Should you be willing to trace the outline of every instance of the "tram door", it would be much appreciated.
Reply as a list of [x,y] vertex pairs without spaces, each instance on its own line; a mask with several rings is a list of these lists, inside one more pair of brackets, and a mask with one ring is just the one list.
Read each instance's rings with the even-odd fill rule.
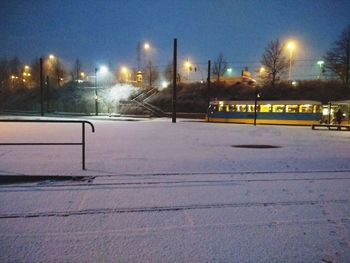
[[323,112],[322,122],[328,124],[335,124],[335,115],[339,108],[340,109],[341,109],[343,113],[343,123],[350,124],[350,101],[348,102],[339,102],[335,101],[333,102],[329,102],[328,105],[323,105],[323,109],[322,114]]

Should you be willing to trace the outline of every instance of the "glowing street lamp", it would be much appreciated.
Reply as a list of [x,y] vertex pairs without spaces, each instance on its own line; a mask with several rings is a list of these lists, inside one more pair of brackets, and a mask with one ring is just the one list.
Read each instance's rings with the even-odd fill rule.
[[98,116],[98,100],[97,85],[97,76],[98,68],[95,68],[95,115]]
[[324,70],[324,64],[325,62],[321,60],[319,61],[317,61],[317,63],[320,68],[320,73],[318,78],[320,79]]
[[150,48],[150,44],[147,42],[145,42],[144,45],[144,50],[148,51]]
[[128,68],[124,66],[123,66],[120,71],[121,73],[121,77],[120,79],[124,82],[128,82],[130,78],[130,72]]
[[184,65],[187,70],[188,74],[188,82],[190,79],[190,71],[192,70],[192,66],[191,62],[187,59],[187,60]]
[[266,68],[263,66],[261,66],[258,71],[259,76],[262,81],[266,76]]
[[85,72],[80,72],[80,76],[83,81],[85,78]]
[[97,117],[98,113],[98,100],[97,83],[97,75],[98,77],[97,73],[99,73],[101,77],[102,76],[107,75],[109,71],[108,67],[106,66],[100,66],[100,68],[95,68],[95,114]]
[[289,55],[290,55],[289,58],[289,72],[288,79],[291,80],[292,68],[292,62],[293,52],[296,46],[295,43],[290,41],[289,43],[288,41],[287,47],[290,52]]
[[167,81],[163,81],[162,84],[162,88],[167,88],[169,84]]

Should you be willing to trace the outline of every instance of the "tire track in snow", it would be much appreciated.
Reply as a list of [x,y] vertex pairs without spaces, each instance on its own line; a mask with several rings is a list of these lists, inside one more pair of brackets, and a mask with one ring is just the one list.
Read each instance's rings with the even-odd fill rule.
[[235,203],[228,203],[206,204],[194,204],[179,206],[171,206],[137,207],[115,208],[88,209],[84,210],[68,211],[55,211],[39,212],[17,213],[4,213],[0,214],[0,219],[28,218],[43,217],[59,217],[76,216],[83,215],[106,214],[133,213],[167,212],[172,211],[181,211],[190,210],[207,209],[230,208],[264,207],[285,206],[293,206],[318,205],[331,204],[329,203],[338,204],[350,204],[350,199],[344,200],[312,200],[296,201],[274,202],[257,202]]
[[13,192],[57,191],[78,191],[111,189],[135,189],[158,188],[196,187],[209,186],[219,186],[230,187],[244,183],[263,182],[282,182],[305,181],[310,181],[314,182],[323,181],[327,181],[350,180],[350,176],[345,177],[322,177],[314,178],[316,177],[292,178],[250,179],[234,179],[212,180],[187,180],[165,181],[147,181],[125,182],[92,183],[67,183],[31,185],[22,184],[10,185],[4,185],[0,186],[0,193]]

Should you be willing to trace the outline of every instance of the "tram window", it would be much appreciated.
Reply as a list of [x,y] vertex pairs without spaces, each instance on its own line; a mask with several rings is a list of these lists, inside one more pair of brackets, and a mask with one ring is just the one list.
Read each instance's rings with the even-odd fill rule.
[[247,105],[248,112],[254,112],[254,105]]
[[237,111],[240,112],[246,112],[247,110],[247,106],[245,105],[237,105]]
[[297,105],[286,105],[286,112],[290,113],[294,113],[299,112],[299,106]]
[[270,112],[271,110],[271,105],[269,104],[265,105],[260,105],[260,110],[258,111],[263,112]]
[[231,110],[232,112],[236,112],[237,110],[236,106],[232,104],[231,106]]
[[284,112],[285,110],[285,105],[273,105],[272,108],[272,112]]
[[321,113],[322,112],[322,108],[321,105],[314,105],[313,108],[314,106],[313,111],[315,113]]
[[304,105],[300,105],[299,110],[300,112],[305,113],[312,113],[313,111],[313,106],[311,105],[306,104]]
[[230,105],[224,105],[225,109],[226,112],[230,112]]
[[[248,112],[255,112],[255,105],[247,105]],[[260,108],[259,104],[258,106],[257,104],[257,112],[259,112]]]

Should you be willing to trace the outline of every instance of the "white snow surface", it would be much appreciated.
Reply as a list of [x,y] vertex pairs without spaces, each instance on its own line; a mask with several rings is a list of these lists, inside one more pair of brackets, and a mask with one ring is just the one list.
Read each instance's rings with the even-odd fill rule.
[[[309,127],[224,124],[200,122],[192,120],[180,120],[172,124],[170,119],[157,119],[89,118],[97,130],[92,134],[90,127],[86,126],[86,171],[81,170],[81,146],[0,146],[0,176],[13,175],[79,175],[96,177],[93,181],[45,181],[28,183],[0,184],[0,262],[350,262],[350,132],[341,131],[313,130]],[[0,123],[0,142],[81,142],[81,124],[23,123]],[[232,145],[277,145],[280,148],[262,149],[236,148]]]

